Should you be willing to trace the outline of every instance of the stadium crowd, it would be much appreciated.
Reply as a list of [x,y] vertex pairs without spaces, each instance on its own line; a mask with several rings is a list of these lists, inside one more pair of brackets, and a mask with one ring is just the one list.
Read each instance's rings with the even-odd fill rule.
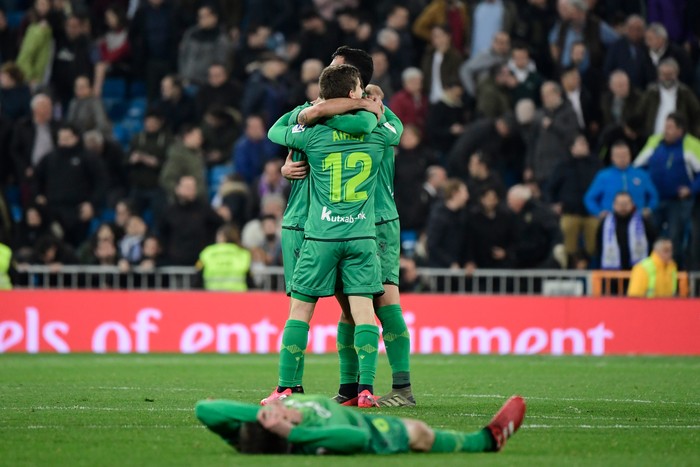
[[685,0],[302,0],[34,0],[0,0],[0,242],[11,246],[15,264],[94,264],[149,268],[165,265],[192,266],[223,224],[235,225],[226,238],[252,251],[252,265],[281,265],[280,224],[290,186],[280,173],[287,152],[267,139],[267,129],[288,109],[318,97],[318,75],[341,44],[370,51],[375,68],[372,82],[383,89],[386,103],[404,123],[405,131],[396,152],[395,198],[401,219],[403,289],[417,288],[415,264],[472,271],[477,268],[595,268],[626,270],[648,256],[657,236],[670,237],[679,269],[700,270],[700,51],[700,2]]

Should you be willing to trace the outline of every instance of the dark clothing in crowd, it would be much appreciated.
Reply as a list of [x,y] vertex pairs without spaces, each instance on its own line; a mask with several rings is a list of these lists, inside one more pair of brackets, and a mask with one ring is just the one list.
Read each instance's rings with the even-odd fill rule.
[[[470,242],[468,247],[467,260],[475,263],[478,268],[494,269],[501,268],[511,268],[515,266],[515,246],[516,240],[515,221],[513,215],[507,210],[498,208],[492,217],[488,215],[481,209],[476,210],[469,216]],[[506,258],[498,259],[494,258],[493,248],[500,248],[506,251]]]
[[221,225],[222,219],[205,203],[200,201],[183,203],[176,202],[167,207],[160,225],[160,233],[167,263],[171,265],[191,266],[195,264],[202,249],[208,245],[214,242],[216,229]]
[[557,218],[549,207],[530,199],[525,205],[520,213],[515,216],[515,227],[516,237],[515,252],[516,268],[544,268],[557,267],[552,258],[552,253],[554,246],[562,242],[562,236]]
[[466,229],[467,221],[467,214],[465,209],[454,211],[450,209],[443,203],[439,203],[432,208],[427,226],[428,265],[431,267],[448,268],[455,264],[463,266],[465,258],[465,253],[468,242]]
[[561,162],[555,169],[553,173],[548,187],[549,191],[549,201],[562,204],[562,213],[575,215],[588,216],[589,214],[584,204],[583,200],[585,193],[601,167],[599,160],[595,157],[590,155],[585,157],[575,157],[571,156],[567,159]]
[[[633,265],[631,261],[630,247],[629,224],[633,217],[633,213],[627,216],[621,216],[614,213],[615,221],[615,235],[620,255],[620,270],[628,271],[632,269]],[[643,224],[648,246],[647,254],[651,253],[652,246],[657,236],[657,231],[652,221],[646,217],[642,217]],[[597,257],[600,259],[603,252],[603,238],[604,222],[601,222],[598,228],[596,236],[596,247]]]

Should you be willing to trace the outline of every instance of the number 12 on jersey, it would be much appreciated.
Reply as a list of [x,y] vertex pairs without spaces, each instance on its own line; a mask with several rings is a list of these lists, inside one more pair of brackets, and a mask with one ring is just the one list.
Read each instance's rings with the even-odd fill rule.
[[[360,184],[369,178],[372,167],[372,160],[369,154],[361,152],[354,152],[348,155],[343,162],[342,153],[336,152],[328,155],[323,161],[322,170],[325,172],[330,170],[330,202],[334,203],[341,202],[353,202],[366,200],[368,196],[366,191],[356,191]],[[357,172],[343,184],[343,178]]]

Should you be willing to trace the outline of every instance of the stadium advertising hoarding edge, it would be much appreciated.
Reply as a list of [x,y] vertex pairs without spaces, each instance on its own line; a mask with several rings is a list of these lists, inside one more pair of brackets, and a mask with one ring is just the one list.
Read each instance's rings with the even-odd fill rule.
[[[0,291],[0,352],[48,352],[139,353],[160,352],[205,353],[277,353],[288,308],[287,296],[276,293],[250,293],[74,291]],[[700,302],[696,300],[655,300],[616,298],[567,298],[448,295],[404,295],[402,299],[404,314],[412,336],[412,352],[423,354],[531,354],[618,355],[625,354],[700,355]],[[336,322],[339,310],[333,298],[319,301],[311,327],[308,351],[315,353],[335,352]]]

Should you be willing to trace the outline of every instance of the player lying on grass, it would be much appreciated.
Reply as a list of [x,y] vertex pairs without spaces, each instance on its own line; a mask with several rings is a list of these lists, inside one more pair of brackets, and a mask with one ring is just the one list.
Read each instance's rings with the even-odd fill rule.
[[227,400],[210,400],[197,402],[195,414],[201,422],[240,452],[248,454],[274,453],[305,454],[393,454],[411,452],[491,452],[500,451],[508,440],[521,426],[526,410],[524,399],[519,396],[512,396],[483,429],[468,433],[433,429],[420,420],[373,414],[340,405],[325,397],[299,394],[294,394],[282,400],[275,400],[265,407]]

